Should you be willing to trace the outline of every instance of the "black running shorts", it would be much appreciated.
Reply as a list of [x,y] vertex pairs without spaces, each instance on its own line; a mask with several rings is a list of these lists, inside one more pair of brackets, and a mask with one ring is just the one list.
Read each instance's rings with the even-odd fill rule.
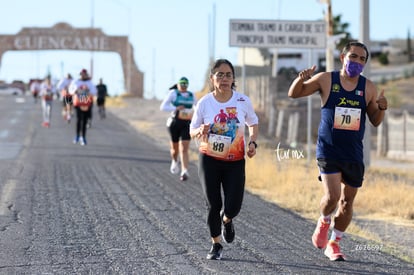
[[338,172],[342,174],[342,178],[344,183],[353,187],[358,188],[362,186],[364,175],[365,168],[363,163],[350,162],[344,161],[340,161],[329,159],[317,159],[317,163],[321,174],[327,174],[338,173]]
[[190,131],[190,122],[192,121],[178,119],[176,118],[171,124],[168,128],[171,137],[171,141],[174,142],[179,142],[180,138],[182,140],[191,140]]

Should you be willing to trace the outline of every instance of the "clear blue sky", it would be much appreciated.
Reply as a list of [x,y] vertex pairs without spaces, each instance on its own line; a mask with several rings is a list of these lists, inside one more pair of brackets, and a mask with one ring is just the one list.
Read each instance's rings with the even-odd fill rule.
[[[94,27],[99,28],[108,35],[129,35],[134,49],[135,62],[145,75],[144,96],[148,98],[154,97],[161,98],[168,93],[168,88],[182,76],[187,76],[190,81],[190,90],[197,91],[202,88],[207,70],[210,53],[214,51],[214,58],[227,58],[237,66],[237,48],[229,47],[229,19],[312,20],[322,20],[327,7],[318,0],[198,0],[73,0],[67,1],[45,0],[0,0],[1,13],[0,20],[0,34],[5,35],[15,34],[25,27],[51,27],[59,22],[65,22],[75,27],[90,27],[93,21]],[[91,52],[50,51],[34,52],[17,52],[9,51],[3,55],[0,70],[0,80],[11,81],[15,79],[27,80],[34,77],[44,77],[49,70],[56,79],[69,72],[77,77],[80,70],[90,66]],[[414,0],[398,0],[390,1],[370,0],[370,36],[372,40],[385,40],[393,38],[406,39],[409,29],[413,37],[414,29],[414,21],[413,16]],[[124,89],[120,57],[115,53],[94,53],[94,82],[102,77],[112,95],[122,93]],[[360,0],[332,0],[333,15],[342,15],[342,21],[350,24],[349,30],[353,37],[359,38]],[[211,35],[214,4],[215,6],[215,46],[213,51]]]

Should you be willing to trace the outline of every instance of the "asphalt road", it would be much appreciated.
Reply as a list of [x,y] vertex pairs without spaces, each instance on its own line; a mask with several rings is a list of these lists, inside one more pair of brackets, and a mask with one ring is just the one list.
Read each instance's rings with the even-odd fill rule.
[[96,114],[92,127],[88,132],[88,145],[84,147],[71,143],[75,131],[74,124],[65,124],[60,115],[60,103],[55,102],[51,129],[42,128],[40,104],[34,104],[30,97],[0,96],[0,107],[2,113],[0,120],[0,274],[372,274],[414,274],[414,266],[387,254],[385,248],[366,250],[372,243],[363,239],[346,236],[343,242],[343,250],[348,254],[349,262],[330,262],[322,253],[311,245],[310,239],[315,222],[306,220],[291,212],[264,201],[256,196],[246,193],[242,211],[235,221],[236,238],[233,244],[224,245],[223,260],[211,261],[205,259],[210,243],[206,222],[206,211],[201,188],[196,178],[197,170],[195,164],[189,169],[192,176],[188,182],[180,182],[176,176],[169,173],[168,149],[158,145],[156,141],[132,128],[128,124],[109,113],[106,120],[99,120]]

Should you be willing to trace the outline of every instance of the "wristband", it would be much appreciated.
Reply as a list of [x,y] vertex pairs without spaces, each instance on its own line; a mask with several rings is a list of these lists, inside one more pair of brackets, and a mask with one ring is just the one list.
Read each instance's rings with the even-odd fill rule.
[[257,143],[255,141],[251,141],[248,143],[249,147],[251,143],[252,144],[255,146],[256,149],[258,147]]

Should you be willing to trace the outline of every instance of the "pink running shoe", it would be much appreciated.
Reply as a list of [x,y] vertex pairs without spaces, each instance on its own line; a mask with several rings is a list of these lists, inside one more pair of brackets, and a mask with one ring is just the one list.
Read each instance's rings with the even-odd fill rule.
[[321,249],[325,248],[328,242],[328,236],[330,225],[330,223],[326,223],[322,218],[319,218],[317,225],[314,232],[312,236],[312,242],[315,247]]
[[330,240],[327,245],[326,249],[324,253],[331,261],[344,261],[346,260],[345,255],[340,252],[340,250],[339,243],[335,241],[331,240]]

